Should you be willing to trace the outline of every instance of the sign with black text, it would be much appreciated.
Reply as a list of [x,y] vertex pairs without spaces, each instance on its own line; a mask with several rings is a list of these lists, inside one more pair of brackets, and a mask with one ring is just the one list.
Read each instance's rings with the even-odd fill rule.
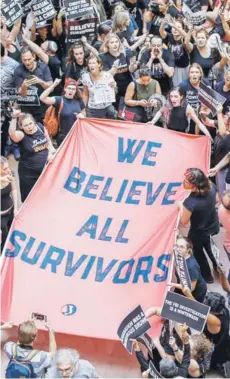
[[92,37],[96,35],[96,30],[97,20],[96,18],[92,18],[90,19],[75,21],[69,21],[68,24],[68,43],[71,44],[75,43],[78,40],[83,36],[88,37]]
[[131,355],[132,353],[132,347],[133,343],[130,339],[136,339],[142,335],[146,332],[151,328],[151,326],[146,317],[140,305],[133,310],[133,311],[128,314],[122,322],[119,327],[117,333],[122,343],[126,349]]
[[93,15],[93,8],[91,5],[91,1],[89,0],[63,0],[63,2],[65,9],[66,18],[69,20],[74,20],[81,17],[86,16]]
[[137,338],[135,339],[139,342],[144,345],[147,349],[150,356],[153,357],[152,350],[154,345],[152,339],[148,334],[149,333],[144,333],[144,334]]
[[215,244],[214,240],[210,235],[210,240],[212,252],[215,260],[216,262],[217,267],[222,271],[224,270],[224,267],[220,260],[220,251],[216,244]]
[[34,0],[31,5],[32,12],[33,12],[35,16],[35,20],[36,24],[39,24],[47,20],[54,18],[55,14],[56,16],[56,11],[52,3],[52,0]]
[[194,13],[192,12],[187,12],[186,11],[185,16],[189,24],[192,24],[194,26],[199,26],[203,25],[206,20],[206,12],[202,11],[199,11]]
[[22,2],[22,6],[24,14],[26,14],[30,12],[31,8],[31,4],[32,4],[34,0],[23,0]]
[[157,379],[158,378],[164,378],[159,372],[156,368],[152,361],[149,361],[149,375],[153,378]]
[[18,89],[14,88],[8,88],[2,89],[1,94],[1,101],[7,102],[8,101],[13,102],[17,102],[18,105],[29,106],[40,106],[40,101],[37,92],[38,88],[32,86],[28,88],[26,96],[22,96],[18,94]]
[[192,12],[197,12],[201,10],[201,5],[199,0],[185,0],[184,3]]
[[223,105],[226,102],[226,98],[221,95],[217,92],[211,88],[207,86],[202,82],[201,82],[198,90],[199,96],[198,98],[201,103],[208,107],[211,111],[213,116],[215,116],[217,111],[216,109],[219,104]]
[[13,0],[8,3],[8,4],[1,8],[1,12],[5,19],[6,19],[6,23],[7,27],[9,27],[13,25],[17,20],[23,17],[23,10],[20,3],[16,0]]
[[202,333],[210,310],[210,307],[193,300],[188,299],[184,296],[177,294],[173,292],[168,292],[162,309],[161,316],[166,319],[181,323],[186,323],[189,327],[194,329]]
[[184,286],[182,287],[188,288],[191,290],[192,287],[191,280],[188,269],[187,265],[186,260],[175,247],[174,249],[174,253],[176,266],[176,270],[180,280],[180,283]]

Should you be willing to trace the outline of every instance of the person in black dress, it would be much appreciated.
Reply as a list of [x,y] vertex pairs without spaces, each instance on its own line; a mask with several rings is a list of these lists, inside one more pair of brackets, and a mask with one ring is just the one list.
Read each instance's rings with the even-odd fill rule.
[[218,233],[219,231],[219,222],[216,207],[216,188],[209,180],[207,176],[199,168],[190,168],[186,170],[183,181],[184,189],[190,191],[189,196],[185,199],[183,203],[179,202],[177,204],[181,212],[180,219],[181,224],[186,225],[190,220],[190,228],[188,236],[193,244],[193,253],[200,267],[202,276],[207,283],[213,283],[214,281],[206,256],[203,249],[204,249],[212,262],[214,270],[217,271],[217,265],[212,253],[210,237]]
[[[47,132],[42,124],[36,123],[32,115],[28,114],[21,114],[20,111],[15,111],[9,129],[9,135],[14,142],[18,144],[20,151],[20,157],[18,169],[21,198],[22,202],[24,202],[41,174],[47,162],[52,156],[55,151],[53,147]],[[15,120],[21,116],[19,123],[21,130],[16,130],[17,124]]]

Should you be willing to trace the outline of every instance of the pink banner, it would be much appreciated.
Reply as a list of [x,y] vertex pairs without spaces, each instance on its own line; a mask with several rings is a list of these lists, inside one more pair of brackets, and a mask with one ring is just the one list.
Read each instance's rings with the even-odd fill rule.
[[166,292],[172,256],[171,252],[178,213],[175,201],[181,199],[186,195],[182,187],[183,174],[188,167],[198,167],[207,172],[209,164],[210,143],[207,137],[190,136],[147,125],[105,120],[81,119],[73,128],[54,160],[45,171],[14,221],[4,253],[2,269],[2,321],[12,320],[17,324],[28,318],[31,312],[36,312],[47,315],[55,331],[85,336],[117,340],[116,331],[122,319],[140,303],[144,309],[152,305],[162,305]]

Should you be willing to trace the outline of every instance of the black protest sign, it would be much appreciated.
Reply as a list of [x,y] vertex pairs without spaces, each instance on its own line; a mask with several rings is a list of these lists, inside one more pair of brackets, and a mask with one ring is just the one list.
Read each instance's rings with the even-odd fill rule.
[[122,343],[129,353],[132,354],[132,347],[133,343],[130,339],[136,339],[142,335],[146,332],[152,327],[146,318],[146,317],[140,305],[139,304],[133,311],[129,313],[121,323],[118,329],[117,333]]
[[200,11],[201,7],[200,5],[200,1],[198,0],[185,0],[184,2],[189,9],[193,12],[197,12]]
[[65,9],[66,18],[69,20],[74,20],[78,18],[80,18],[84,16],[88,16],[93,14],[93,8],[91,5],[91,4],[90,0],[63,0],[63,2]]
[[23,10],[20,3],[16,0],[12,0],[5,6],[1,8],[1,12],[4,17],[6,21],[6,25],[9,27],[13,25],[17,20],[23,17]]
[[26,96],[20,96],[18,93],[18,89],[14,88],[8,88],[2,89],[1,94],[1,101],[4,101],[17,102],[18,105],[29,106],[40,106],[40,101],[37,92],[37,88],[33,86],[32,86],[28,88]]
[[203,331],[210,308],[207,306],[196,301],[191,300],[181,295],[177,294],[173,292],[168,292],[162,309],[161,316],[164,318],[177,322],[182,323],[186,323],[189,327],[201,332]]
[[147,349],[150,356],[153,357],[152,350],[154,345],[152,339],[148,334],[149,333],[144,333],[144,334],[137,338],[135,339],[139,342],[144,345]]
[[56,16],[56,11],[52,3],[52,0],[34,0],[31,5],[31,8],[35,16],[35,20],[36,24],[38,24],[42,23],[47,20],[54,18],[55,14]]
[[149,367],[148,372],[149,370],[149,375],[153,378],[157,379],[158,378],[163,378],[163,377],[158,371],[152,361],[149,361]]
[[212,237],[210,237],[210,240],[212,252],[214,258],[216,262],[217,267],[222,271],[224,270],[224,267],[220,260],[220,251],[216,244],[215,243]]
[[182,287],[188,288],[191,290],[192,287],[191,280],[188,269],[187,265],[186,260],[175,247],[174,252],[176,266],[176,270],[180,280],[180,283],[184,286]]
[[68,24],[68,43],[71,44],[75,43],[78,40],[83,36],[88,37],[95,36],[96,32],[97,19],[96,18],[92,18],[90,19],[75,21],[69,21]]
[[24,14],[26,14],[30,12],[31,8],[31,4],[32,4],[34,0],[23,0],[22,2],[22,6]]
[[213,115],[214,116],[215,116],[217,111],[216,109],[219,104],[223,105],[225,103],[226,99],[226,98],[221,95],[217,92],[211,88],[207,86],[202,82],[201,81],[198,92],[199,94],[199,98],[198,96],[199,101],[210,109]]

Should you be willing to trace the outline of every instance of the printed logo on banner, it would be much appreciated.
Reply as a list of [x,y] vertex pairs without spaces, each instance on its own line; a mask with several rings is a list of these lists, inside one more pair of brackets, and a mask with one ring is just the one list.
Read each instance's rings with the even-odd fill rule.
[[120,325],[118,329],[117,333],[122,343],[126,349],[131,355],[132,353],[132,347],[133,343],[130,339],[136,339],[146,332],[151,328],[151,326],[146,317],[140,305],[137,307],[131,312],[125,318]]
[[96,31],[97,19],[95,18],[90,18],[90,19],[71,21],[68,22],[68,43],[71,44],[75,43],[78,40],[83,36],[88,37],[92,37],[96,35]]
[[208,87],[205,83],[201,81],[198,91],[199,95],[198,97],[199,101],[210,109],[213,115],[214,116],[215,116],[217,111],[217,107],[220,103],[222,105],[226,102],[226,98],[221,95],[210,87]]
[[35,15],[35,20],[36,24],[39,24],[47,20],[54,18],[55,14],[56,16],[56,11],[52,3],[52,0],[34,0],[31,5],[31,8]]
[[85,16],[93,15],[93,8],[91,5],[91,1],[89,0],[63,0],[63,2],[65,9],[66,18],[69,20],[74,20],[78,18],[83,18],[81,17]]
[[161,316],[166,319],[181,323],[186,323],[189,327],[194,329],[202,333],[210,310],[210,307],[195,301],[189,299],[184,296],[178,294],[173,292],[168,292],[162,309]]
[[76,313],[77,309],[76,305],[72,304],[68,304],[64,305],[61,309],[62,314],[65,316],[71,316]]
[[6,21],[6,25],[9,27],[13,25],[17,20],[23,17],[23,10],[20,3],[16,0],[12,0],[5,6],[1,8],[1,12],[4,17]]
[[186,12],[185,15],[186,18],[188,23],[193,25],[194,26],[199,26],[203,25],[203,24],[206,20],[206,12],[202,11],[199,11],[194,13],[190,12]]

